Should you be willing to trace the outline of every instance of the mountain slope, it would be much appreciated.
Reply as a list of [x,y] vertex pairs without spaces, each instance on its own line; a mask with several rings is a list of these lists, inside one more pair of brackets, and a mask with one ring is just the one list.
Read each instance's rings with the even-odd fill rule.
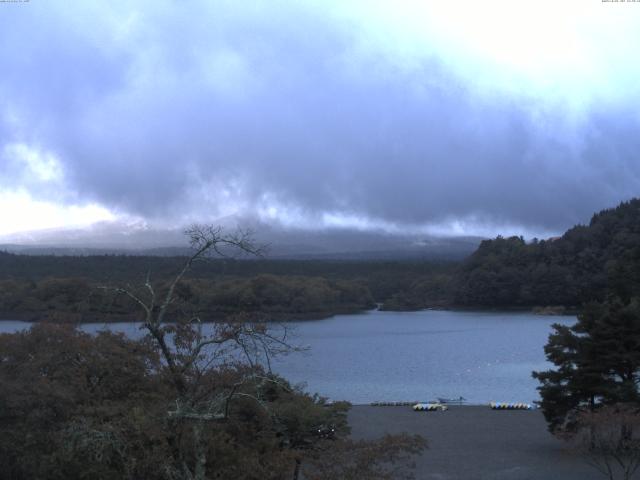
[[588,225],[579,225],[572,228],[559,238],[526,243],[521,237],[498,238],[481,242],[480,246],[462,265],[455,276],[452,287],[453,303],[460,305],[512,306],[552,305],[577,306],[591,300],[602,300],[608,293],[614,293],[624,298],[640,295],[640,199],[633,199],[610,209],[604,210],[594,215]]

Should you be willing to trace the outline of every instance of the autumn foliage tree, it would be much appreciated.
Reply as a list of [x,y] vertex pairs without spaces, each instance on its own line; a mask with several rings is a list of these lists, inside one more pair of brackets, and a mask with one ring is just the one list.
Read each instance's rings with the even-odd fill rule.
[[160,368],[159,357],[148,342],[134,342],[114,333],[102,332],[92,337],[68,325],[37,324],[29,330],[9,335],[0,335],[0,458],[0,477],[16,479],[39,478],[127,478],[136,473],[159,479],[152,472],[156,458],[166,455],[166,446],[161,440],[161,425],[151,426],[151,419],[162,414],[167,388],[153,372]]

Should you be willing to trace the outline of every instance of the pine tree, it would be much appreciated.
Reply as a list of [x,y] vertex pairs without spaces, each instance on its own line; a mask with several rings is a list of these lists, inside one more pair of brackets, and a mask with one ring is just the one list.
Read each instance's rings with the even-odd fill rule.
[[591,303],[585,306],[576,323],[571,327],[553,324],[554,331],[545,347],[546,358],[555,365],[557,369],[532,373],[542,383],[538,388],[542,398],[540,404],[551,431],[557,433],[564,431],[571,432],[580,413],[597,409],[601,405],[620,403],[640,403],[638,388],[640,381],[640,300],[636,298],[626,303],[618,298],[611,298],[603,303]]

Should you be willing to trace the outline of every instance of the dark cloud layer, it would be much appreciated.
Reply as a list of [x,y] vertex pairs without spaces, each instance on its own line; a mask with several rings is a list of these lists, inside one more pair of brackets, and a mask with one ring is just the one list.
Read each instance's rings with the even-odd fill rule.
[[[453,72],[441,56],[429,53],[406,61],[367,43],[366,35],[354,23],[313,5],[293,7],[287,2],[254,2],[239,8],[240,2],[191,2],[111,3],[101,7],[63,7],[33,1],[19,8],[2,8],[0,22],[0,148],[22,143],[57,156],[65,176],[55,200],[96,202],[125,213],[166,221],[215,216],[234,211],[245,213],[268,211],[312,224],[326,212],[398,226],[442,225],[460,220],[492,225],[519,225],[532,232],[557,231],[589,217],[590,213],[637,194],[640,181],[638,118],[631,104],[589,103],[581,106],[578,115],[562,101],[527,92],[511,93],[476,88],[472,79]],[[9,168],[1,169],[7,183],[20,176]],[[51,196],[51,188],[33,189],[32,195]]]

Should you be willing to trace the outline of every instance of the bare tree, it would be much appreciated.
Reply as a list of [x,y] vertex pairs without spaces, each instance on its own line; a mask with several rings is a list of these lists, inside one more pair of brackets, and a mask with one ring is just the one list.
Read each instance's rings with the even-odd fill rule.
[[[283,326],[277,335],[264,324],[257,324],[240,315],[228,321],[208,324],[205,331],[202,320],[197,314],[176,310],[177,296],[176,290],[194,264],[214,255],[227,257],[235,252],[259,257],[264,249],[256,245],[247,230],[228,235],[219,227],[194,225],[184,232],[190,240],[192,252],[170,283],[162,289],[152,283],[149,273],[142,287],[116,287],[108,289],[132,299],[144,313],[143,327],[158,350],[170,382],[176,391],[176,399],[166,415],[174,433],[169,441],[174,457],[174,469],[167,475],[172,478],[190,480],[204,480],[206,476],[207,452],[204,430],[213,422],[223,421],[229,416],[230,402],[239,397],[247,398],[263,406],[262,390],[267,384],[278,381],[270,374],[270,359],[273,355],[294,350],[287,340],[287,330]],[[234,370],[233,380],[228,383],[213,381],[210,374],[213,370]],[[190,453],[186,453],[183,448],[185,427],[190,433]]]
[[142,285],[108,288],[113,292],[127,296],[139,306],[145,316],[141,327],[161,358],[162,372],[173,393],[170,404],[166,411],[167,441],[172,458],[166,463],[165,476],[172,480],[205,480],[215,462],[210,445],[217,425],[222,432],[224,426],[238,427],[242,422],[233,423],[233,405],[241,416],[247,404],[269,420],[272,432],[279,441],[284,472],[290,468],[294,478],[299,478],[303,462],[306,466],[305,478],[365,478],[376,479],[411,478],[411,457],[425,449],[424,440],[418,437],[392,436],[373,442],[355,442],[344,438],[348,433],[346,415],[349,405],[345,402],[337,402],[329,406],[319,397],[306,395],[271,373],[271,357],[297,350],[289,342],[287,329],[281,324],[275,332],[272,326],[254,322],[246,315],[238,315],[226,321],[204,324],[197,313],[188,312],[179,305],[179,286],[195,263],[205,260],[209,255],[228,256],[235,252],[252,256],[261,255],[263,249],[254,243],[250,232],[243,231],[230,235],[217,227],[194,225],[185,232],[192,246],[192,253],[170,281],[162,285],[152,282],[149,274]]
[[587,412],[579,416],[577,423],[577,431],[571,439],[588,463],[610,480],[621,479],[630,480],[640,466],[640,409],[639,405],[617,404],[608,406],[603,406],[592,412]]

